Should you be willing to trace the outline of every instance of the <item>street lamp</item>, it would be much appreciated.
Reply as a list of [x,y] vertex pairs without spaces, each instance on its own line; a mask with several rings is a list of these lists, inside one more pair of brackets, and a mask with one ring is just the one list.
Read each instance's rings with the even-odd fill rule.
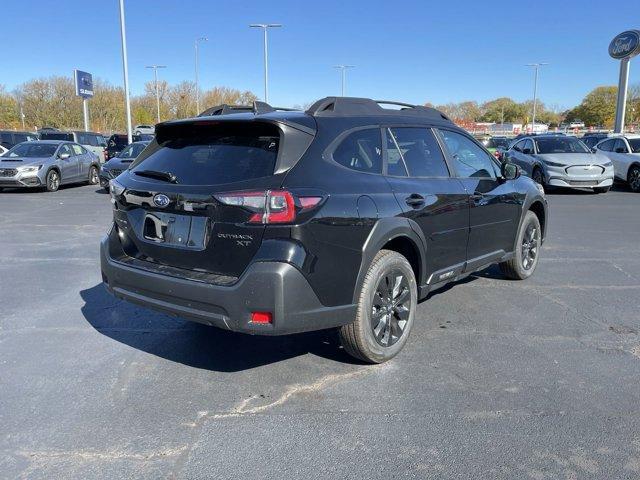
[[531,64],[526,64],[525,66],[533,67],[535,71],[534,78],[534,94],[533,103],[532,124],[532,128],[531,133],[535,133],[535,122],[536,114],[537,94],[537,90],[538,74],[539,68],[543,66],[548,65],[548,63],[533,63]]
[[334,68],[342,70],[341,71],[341,96],[345,97],[346,71],[347,69],[351,68],[355,68],[355,65],[346,65],[342,64],[344,65],[335,65]]
[[196,115],[200,114],[199,97],[199,53],[198,48],[199,42],[204,42],[208,41],[208,37],[198,37],[195,41],[195,73],[196,105]]
[[280,24],[250,24],[249,26],[252,28],[263,28],[264,48],[264,101],[268,103],[268,45],[267,30],[270,28],[277,28],[283,26]]
[[128,73],[127,47],[126,42],[125,14],[124,11],[124,0],[119,0],[120,25],[121,31],[122,57],[123,69],[126,110],[126,117],[128,141],[130,144],[132,141],[132,136],[131,113],[129,88]]
[[161,68],[166,68],[166,66],[164,65],[149,65],[151,66],[147,66],[144,68],[152,69],[154,70],[155,90],[156,94],[157,112],[157,122],[160,123],[160,101],[159,92],[158,77],[157,70]]

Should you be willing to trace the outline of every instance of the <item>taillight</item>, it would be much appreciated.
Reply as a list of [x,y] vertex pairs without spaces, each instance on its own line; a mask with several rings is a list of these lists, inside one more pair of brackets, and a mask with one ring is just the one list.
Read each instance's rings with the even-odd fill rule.
[[311,196],[295,197],[289,192],[285,190],[266,190],[268,191],[246,192],[234,192],[215,195],[216,199],[226,205],[241,207],[253,213],[247,222],[259,224],[290,223],[295,221],[297,213],[314,207],[320,203],[323,197],[315,196]]

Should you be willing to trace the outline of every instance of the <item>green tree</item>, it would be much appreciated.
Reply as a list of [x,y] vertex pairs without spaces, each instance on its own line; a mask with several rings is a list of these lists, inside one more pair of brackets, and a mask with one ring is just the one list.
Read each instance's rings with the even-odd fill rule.
[[617,87],[613,86],[602,86],[596,88],[586,95],[579,106],[569,111],[567,115],[567,120],[571,121],[579,118],[587,125],[592,126],[599,126],[612,127],[615,116],[617,96]]

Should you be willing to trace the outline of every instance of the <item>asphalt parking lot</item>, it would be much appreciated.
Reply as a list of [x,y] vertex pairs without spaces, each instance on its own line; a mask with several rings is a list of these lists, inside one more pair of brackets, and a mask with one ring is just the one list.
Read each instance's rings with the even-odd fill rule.
[[493,268],[432,295],[420,305],[410,342],[397,358],[381,367],[356,364],[339,347],[330,331],[272,339],[234,334],[154,313],[112,298],[101,285],[97,246],[111,219],[109,197],[89,186],[63,188],[57,193],[0,193],[0,478],[256,478],[568,478],[638,478],[640,474],[640,315],[638,305],[640,290],[640,196],[621,189],[600,196],[579,192],[549,195],[551,215],[549,233],[536,274],[526,282],[507,281]]

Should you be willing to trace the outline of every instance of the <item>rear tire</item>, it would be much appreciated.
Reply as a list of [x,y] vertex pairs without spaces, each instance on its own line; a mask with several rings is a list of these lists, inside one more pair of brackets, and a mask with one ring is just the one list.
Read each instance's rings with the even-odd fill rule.
[[359,297],[356,318],[352,324],[341,327],[339,334],[341,342],[346,352],[356,358],[369,363],[383,363],[394,357],[404,346],[407,340],[414,320],[417,303],[417,286],[413,269],[405,257],[395,251],[381,250],[375,257],[366,274]]
[[50,170],[47,174],[45,187],[47,192],[54,192],[58,190],[60,185],[60,176],[57,170]]
[[89,170],[88,181],[89,185],[97,185],[99,182],[99,172],[96,166],[92,165]]
[[629,168],[628,176],[628,180],[629,188],[634,192],[640,192],[640,166],[634,165]]
[[542,235],[540,223],[535,213],[531,211],[527,211],[519,228],[516,240],[513,258],[505,262],[499,264],[501,270],[507,278],[517,280],[524,280],[533,274],[537,265],[539,257]]

